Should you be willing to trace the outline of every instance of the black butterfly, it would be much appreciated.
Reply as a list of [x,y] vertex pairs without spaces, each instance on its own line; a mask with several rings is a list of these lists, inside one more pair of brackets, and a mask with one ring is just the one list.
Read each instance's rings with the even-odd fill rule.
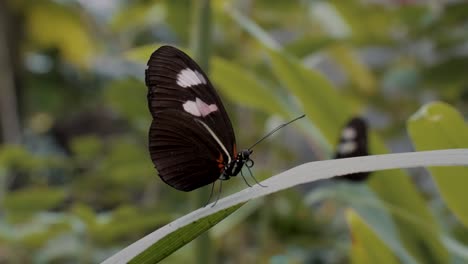
[[146,72],[146,84],[149,90],[147,96],[149,109],[153,117],[153,121],[149,133],[149,148],[152,160],[156,167],[162,180],[174,188],[184,191],[190,191],[211,183],[218,179],[225,180],[238,174],[244,164],[250,161],[251,150],[245,150],[237,153],[235,138],[231,122],[217,93],[204,72],[190,57],[183,52],[171,46],[162,46],[151,55]]
[[162,46],[151,55],[145,75],[146,84],[148,88],[148,103],[153,119],[149,133],[149,149],[152,160],[162,180],[174,188],[184,191],[190,191],[214,182],[218,180],[226,180],[241,173],[244,163],[249,168],[253,166],[253,162],[250,158],[252,147],[282,127],[304,116],[302,116],[280,126],[268,134],[248,149],[237,152],[234,132],[228,115],[216,91],[206,75],[194,60],[183,52],[171,46]]
[[[347,158],[361,156],[368,156],[368,147],[367,124],[365,120],[359,117],[354,117],[348,122],[341,132],[339,143],[337,146],[335,157],[336,159],[343,158]],[[365,181],[368,177],[370,173],[368,172],[362,172],[358,173],[354,173],[339,177],[336,179],[343,179],[356,182]]]

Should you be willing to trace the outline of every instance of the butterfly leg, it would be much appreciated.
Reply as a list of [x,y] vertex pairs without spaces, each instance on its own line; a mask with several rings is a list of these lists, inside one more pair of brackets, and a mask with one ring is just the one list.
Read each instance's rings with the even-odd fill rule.
[[211,199],[213,194],[214,188],[216,181],[214,181],[212,185],[210,195],[205,205],[206,206],[208,205]]
[[241,169],[240,173],[244,181],[248,186],[248,187],[252,187],[248,182],[244,176],[242,171]]
[[217,203],[220,197],[220,196],[222,189],[222,182],[224,181],[220,181],[220,185],[219,190],[217,197],[215,201],[211,207],[214,207]]
[[268,187],[264,185],[263,185],[257,181],[255,177],[253,175],[250,168],[252,166],[246,166],[250,174],[251,178],[253,178],[256,183],[260,186],[263,187]]

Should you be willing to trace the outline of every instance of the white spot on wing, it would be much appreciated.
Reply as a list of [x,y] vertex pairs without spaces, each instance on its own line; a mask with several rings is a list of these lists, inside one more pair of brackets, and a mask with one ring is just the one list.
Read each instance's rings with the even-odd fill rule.
[[192,101],[188,101],[182,105],[184,110],[192,115],[197,116],[201,116],[201,114],[196,104],[196,102]]
[[351,127],[348,127],[344,129],[342,133],[342,138],[345,140],[352,140],[356,138],[357,134],[356,130],[355,129]]
[[179,74],[177,76],[177,84],[182,87],[186,88],[197,85],[202,84],[207,84],[206,80],[202,74],[195,70],[194,70],[188,68],[181,70]]
[[338,148],[338,152],[343,155],[346,154],[348,154],[354,151],[357,147],[357,146],[356,142],[344,142],[340,144],[339,144]]
[[204,117],[208,115],[213,112],[217,112],[218,108],[215,104],[211,104],[209,105],[207,104],[199,98],[197,97],[195,101],[188,101],[183,104],[183,108],[184,110],[192,115],[199,117],[201,116]]

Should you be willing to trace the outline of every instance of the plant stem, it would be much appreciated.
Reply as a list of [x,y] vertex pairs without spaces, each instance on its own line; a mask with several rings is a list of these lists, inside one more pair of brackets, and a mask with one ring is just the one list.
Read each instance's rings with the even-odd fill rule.
[[8,42],[8,10],[6,5],[7,4],[0,0],[0,125],[2,137],[0,141],[11,144],[20,144],[20,129],[19,118],[17,108],[17,101],[12,67]]
[[191,47],[194,57],[205,73],[209,75],[209,64],[211,49],[211,11],[210,0],[195,0],[193,5],[192,24],[193,25],[191,39]]
[[[209,74],[209,66],[211,47],[211,11],[210,0],[193,0],[192,26],[193,24],[191,39],[191,48],[195,59],[208,76]],[[208,232],[207,232],[194,241],[195,258],[197,264],[209,264],[214,263],[214,250],[211,239]],[[207,197],[209,197],[209,188],[203,188],[195,192],[195,209],[205,205]]]

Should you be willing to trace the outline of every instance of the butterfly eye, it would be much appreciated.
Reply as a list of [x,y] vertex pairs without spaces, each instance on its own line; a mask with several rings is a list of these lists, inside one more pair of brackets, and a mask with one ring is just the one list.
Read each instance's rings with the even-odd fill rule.
[[241,158],[244,159],[248,159],[251,153],[251,151],[249,150],[242,150],[240,154]]

